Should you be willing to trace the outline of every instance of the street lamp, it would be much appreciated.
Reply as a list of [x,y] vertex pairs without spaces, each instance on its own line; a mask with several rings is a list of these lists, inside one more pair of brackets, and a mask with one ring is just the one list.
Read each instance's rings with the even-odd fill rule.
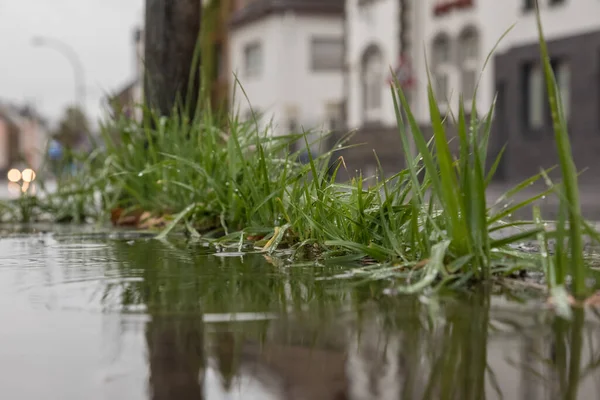
[[73,69],[75,85],[75,100],[78,107],[84,113],[85,103],[85,89],[84,70],[80,58],[74,49],[66,43],[60,40],[46,37],[37,36],[32,39],[32,45],[38,47],[49,47],[61,53],[70,63]]
[[20,193],[27,193],[28,191],[32,194],[36,193],[35,192],[35,186],[33,186],[33,183],[36,178],[36,173],[31,168],[27,168],[22,171],[16,168],[10,169],[7,174],[7,177],[9,181],[8,186],[8,190],[11,195],[16,195]]

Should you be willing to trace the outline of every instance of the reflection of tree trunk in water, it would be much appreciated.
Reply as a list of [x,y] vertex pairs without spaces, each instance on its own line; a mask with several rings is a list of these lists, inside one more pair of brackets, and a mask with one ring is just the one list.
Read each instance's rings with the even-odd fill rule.
[[192,399],[196,400],[204,398],[203,390],[204,358],[204,348],[203,325],[201,317],[160,317],[154,316],[146,327],[146,335],[150,373],[149,381],[151,400],[183,400]]
[[237,372],[236,353],[236,340],[233,333],[229,332],[221,332],[216,337],[216,349],[215,353],[220,374],[221,374],[223,387],[226,391],[230,391],[232,381]]
[[574,317],[571,326],[571,330],[569,352],[570,357],[569,364],[568,381],[565,398],[570,400],[578,398],[579,387],[581,376],[581,365],[583,342],[583,328],[585,320],[585,310],[582,308],[578,308],[573,311]]
[[545,337],[541,336],[534,337],[527,333],[523,338],[521,356],[522,356],[521,377],[521,400],[532,400],[539,399],[541,394],[539,382],[537,376],[544,376],[544,371],[537,371],[540,366],[538,354],[542,354],[545,343]]

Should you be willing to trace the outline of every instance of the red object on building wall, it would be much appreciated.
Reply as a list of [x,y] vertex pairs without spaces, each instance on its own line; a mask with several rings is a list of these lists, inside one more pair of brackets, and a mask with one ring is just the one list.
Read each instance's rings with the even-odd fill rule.
[[437,2],[437,3],[434,7],[434,15],[438,16],[443,15],[448,13],[454,9],[459,9],[468,8],[473,6],[474,0],[442,0]]

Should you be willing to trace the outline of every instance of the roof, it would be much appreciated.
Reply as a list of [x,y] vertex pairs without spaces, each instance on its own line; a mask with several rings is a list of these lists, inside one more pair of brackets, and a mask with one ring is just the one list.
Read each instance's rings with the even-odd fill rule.
[[131,97],[131,92],[134,88],[139,82],[139,80],[138,79],[134,79],[128,83],[123,86],[119,89],[111,94],[105,97],[107,101],[111,101],[117,99],[122,99],[125,97]]
[[19,125],[26,120],[37,120],[40,124],[45,125],[45,122],[33,108],[27,105],[23,106],[18,106],[12,103],[0,102],[0,117],[6,120],[10,123],[14,125]]
[[235,29],[270,15],[278,14],[290,11],[300,14],[343,16],[345,8],[345,0],[254,0],[241,9],[234,12],[230,21],[230,28]]

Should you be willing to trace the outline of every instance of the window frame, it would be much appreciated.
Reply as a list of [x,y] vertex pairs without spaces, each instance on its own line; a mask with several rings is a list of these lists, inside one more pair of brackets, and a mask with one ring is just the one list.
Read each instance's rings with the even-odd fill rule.
[[[439,106],[444,112],[449,105],[449,101],[451,84],[451,80],[453,69],[453,58],[452,54],[453,46],[453,42],[450,36],[445,32],[439,32],[433,39],[431,43],[431,47],[432,69],[434,85],[433,89]],[[444,57],[440,57],[441,50],[443,50]],[[440,46],[440,44],[444,44],[444,46]],[[443,81],[443,85],[439,84]]]
[[[344,45],[344,41],[343,37],[331,36],[312,36],[310,42],[309,50],[310,54],[310,68],[312,72],[338,72],[343,71],[345,62]],[[315,48],[320,45],[335,45],[339,46],[339,55],[340,59],[335,63],[331,63],[319,58]]]
[[[263,46],[261,41],[257,40],[246,43],[243,48],[243,58],[244,76],[250,78],[257,78],[261,76],[263,71]],[[257,53],[257,58],[258,62],[257,66],[252,67],[250,64],[250,52],[254,49]]]
[[[478,30],[472,26],[466,26],[461,32],[458,37],[457,43],[458,59],[460,63],[459,69],[460,73],[460,87],[463,99],[466,103],[465,108],[469,111],[478,79],[478,69],[480,57],[480,36]],[[472,75],[470,80],[468,89],[466,82],[466,75]]]
[[[526,132],[536,131],[544,128],[547,114],[545,108],[546,93],[543,69],[539,62],[527,62],[522,67],[522,92],[523,108],[522,123]],[[534,119],[533,109],[535,105],[535,113],[540,115]],[[537,100],[539,104],[532,104]],[[537,73],[534,78],[533,73]],[[537,88],[532,87],[537,84]]]
[[[572,90],[571,92],[572,80],[571,67],[568,58],[564,57],[551,57],[551,67],[554,73],[562,102],[562,107],[565,119],[568,122],[570,118],[571,110],[571,98]],[[548,108],[548,117],[551,124],[551,114]]]
[[[380,121],[382,116],[383,106],[383,82],[385,81],[384,64],[384,56],[382,50],[377,45],[369,45],[363,53],[360,78],[362,89],[362,110],[364,122],[371,123]],[[371,66],[370,62],[374,62],[379,71],[375,71],[375,67]],[[374,57],[374,61],[370,60]]]

